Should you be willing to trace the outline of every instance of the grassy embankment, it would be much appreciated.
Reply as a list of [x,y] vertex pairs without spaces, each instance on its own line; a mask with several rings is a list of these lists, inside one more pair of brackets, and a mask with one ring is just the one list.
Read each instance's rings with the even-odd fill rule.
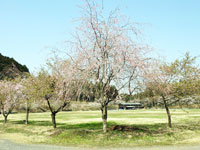
[[[57,114],[57,129],[53,129],[51,125],[50,113],[30,113],[30,123],[28,126],[24,125],[25,114],[22,113],[18,114],[11,114],[8,119],[8,123],[4,126],[2,115],[0,118],[0,138],[10,139],[16,142],[25,143],[34,143],[51,144],[71,146],[119,146],[140,146],[163,145],[193,144],[200,144],[200,110],[195,109],[187,110],[172,110],[172,114],[173,128],[171,129],[167,127],[167,118],[164,110],[143,110],[121,111],[109,111],[108,126],[110,130],[105,134],[102,133],[101,115],[99,111],[86,111],[62,112]],[[128,126],[127,131],[111,130],[114,125],[124,125]]]

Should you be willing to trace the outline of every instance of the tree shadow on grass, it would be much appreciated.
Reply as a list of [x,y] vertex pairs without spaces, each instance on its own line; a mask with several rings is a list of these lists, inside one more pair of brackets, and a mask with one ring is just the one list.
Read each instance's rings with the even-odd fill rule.
[[[102,122],[92,122],[90,123],[86,123],[72,124],[67,124],[58,126],[58,128],[63,129],[68,129],[66,130],[71,129],[76,129],[91,130],[97,130],[102,129]],[[113,122],[108,122],[107,127],[108,125],[108,128],[114,125],[117,125],[117,123]]]
[[[57,122],[56,124],[58,129],[67,129],[65,130],[74,129],[90,129],[88,130],[92,129],[90,130],[101,129],[102,127],[102,122],[97,122],[85,123],[73,124],[61,123]],[[34,126],[52,126],[52,122],[50,121],[29,121],[29,124],[27,125]],[[24,125],[25,123],[25,121],[23,120],[19,120],[21,121],[9,121],[10,123],[15,124],[19,124]],[[110,127],[114,125],[118,125],[114,122],[108,122],[108,127]]]
[[[115,132],[126,133],[138,133],[151,135],[155,135],[169,133],[173,133],[173,129],[176,130],[182,130],[187,128],[188,126],[189,125],[184,125],[174,124],[172,130],[169,129],[167,123],[163,123],[147,124],[134,124],[130,125],[124,124],[119,124],[115,122],[108,122],[108,132],[115,133]],[[102,122],[98,122],[84,123],[75,124],[59,123],[58,121],[57,125],[57,129],[63,130],[64,131],[68,130],[82,132],[80,131],[95,132],[102,132]],[[51,127],[52,126],[52,122],[50,121],[29,121],[29,126],[47,126]],[[20,124],[24,125],[26,123],[22,120],[20,121],[9,121],[9,123],[14,124]],[[197,127],[195,126],[190,126],[190,130],[195,130]],[[198,130],[199,128],[200,130],[200,126],[198,126]],[[2,121],[0,121],[0,122],[4,122]]]
[[[50,121],[29,121],[29,124],[27,125],[34,126],[52,126],[52,122]],[[25,124],[25,121],[21,120],[22,121],[10,121],[11,123],[16,124]],[[57,126],[62,125],[66,125],[63,123],[57,123]]]
[[174,133],[170,131],[168,127],[167,128],[167,123],[163,123],[150,125],[146,124],[129,125],[123,124],[125,125],[119,125],[118,123],[114,122],[108,122],[108,132],[105,134],[103,134],[102,126],[102,122],[93,122],[95,123],[91,123],[71,124],[67,124],[58,126],[58,130],[59,129],[63,132],[59,132],[59,134],[54,134],[57,135],[63,133],[62,135],[66,133],[67,136],[71,135],[83,137],[93,136],[97,135],[102,134],[108,138],[112,136],[120,136],[122,137],[127,135],[131,135],[137,137],[142,137],[147,135],[152,136],[163,135],[167,134],[168,135],[173,135]]
[[[108,122],[107,127],[108,127],[108,131],[127,131],[131,131],[131,129],[136,130],[139,132],[155,131],[155,132],[162,129],[166,129],[167,128],[167,124],[165,123],[150,124],[140,124],[134,125],[136,124],[131,125],[127,125],[125,124],[119,125],[115,122]],[[97,122],[85,123],[73,124],[61,123],[57,122],[57,129],[63,129],[68,130],[73,129],[94,130],[98,130],[102,129],[102,122]],[[29,125],[32,126],[52,126],[52,122],[50,121],[29,121]],[[9,121],[10,123],[15,124],[25,124],[24,120],[19,120],[21,121]],[[118,126],[120,127],[115,129],[114,128]],[[123,127],[125,129],[122,129]],[[1,122],[3,122],[2,120]],[[120,128],[121,126],[122,128]]]

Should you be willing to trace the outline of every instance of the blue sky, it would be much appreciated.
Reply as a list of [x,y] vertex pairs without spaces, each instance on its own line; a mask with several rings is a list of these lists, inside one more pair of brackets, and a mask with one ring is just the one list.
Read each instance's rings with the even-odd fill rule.
[[[50,53],[50,49],[62,43],[62,41],[69,39],[75,28],[74,20],[80,16],[80,10],[78,6],[83,4],[83,0],[0,0],[0,53],[7,56],[12,57],[21,63],[26,65],[32,71],[36,71],[46,60]],[[166,58],[166,60],[171,61],[183,55],[188,50],[193,56],[200,55],[200,0],[104,0],[104,4],[106,8],[111,10],[117,7],[120,7],[121,13],[129,17],[133,21],[144,24],[144,35],[150,45],[154,47],[155,51]]]

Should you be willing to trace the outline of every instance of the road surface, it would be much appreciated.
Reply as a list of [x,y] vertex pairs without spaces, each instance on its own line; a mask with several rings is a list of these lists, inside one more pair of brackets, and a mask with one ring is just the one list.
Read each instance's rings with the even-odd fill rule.
[[0,150],[200,150],[200,145],[188,146],[168,146],[160,147],[162,146],[150,147],[142,147],[124,148],[85,148],[67,147],[63,147],[47,145],[29,145],[13,143],[13,142],[6,140],[0,140]]

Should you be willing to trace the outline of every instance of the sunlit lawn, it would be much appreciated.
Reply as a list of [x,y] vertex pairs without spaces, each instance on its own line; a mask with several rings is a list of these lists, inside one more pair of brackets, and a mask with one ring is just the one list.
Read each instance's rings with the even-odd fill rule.
[[[185,144],[193,144],[200,143],[200,110],[194,109],[187,109],[183,110],[181,109],[171,110],[173,127],[171,130],[167,126],[167,117],[164,110],[161,109],[155,110],[138,110],[122,111],[118,110],[114,111],[109,111],[108,122],[108,133],[104,134],[102,132],[101,114],[100,111],[83,111],[61,112],[56,115],[57,129],[53,129],[51,125],[51,120],[50,113],[30,113],[30,123],[28,126],[24,125],[25,113],[11,114],[8,118],[8,122],[5,126],[3,123],[3,116],[1,116],[0,131],[0,137],[23,143],[38,143],[49,144],[77,146],[141,146]],[[109,129],[116,125],[125,125],[136,128],[136,130],[128,131],[113,131]]]

